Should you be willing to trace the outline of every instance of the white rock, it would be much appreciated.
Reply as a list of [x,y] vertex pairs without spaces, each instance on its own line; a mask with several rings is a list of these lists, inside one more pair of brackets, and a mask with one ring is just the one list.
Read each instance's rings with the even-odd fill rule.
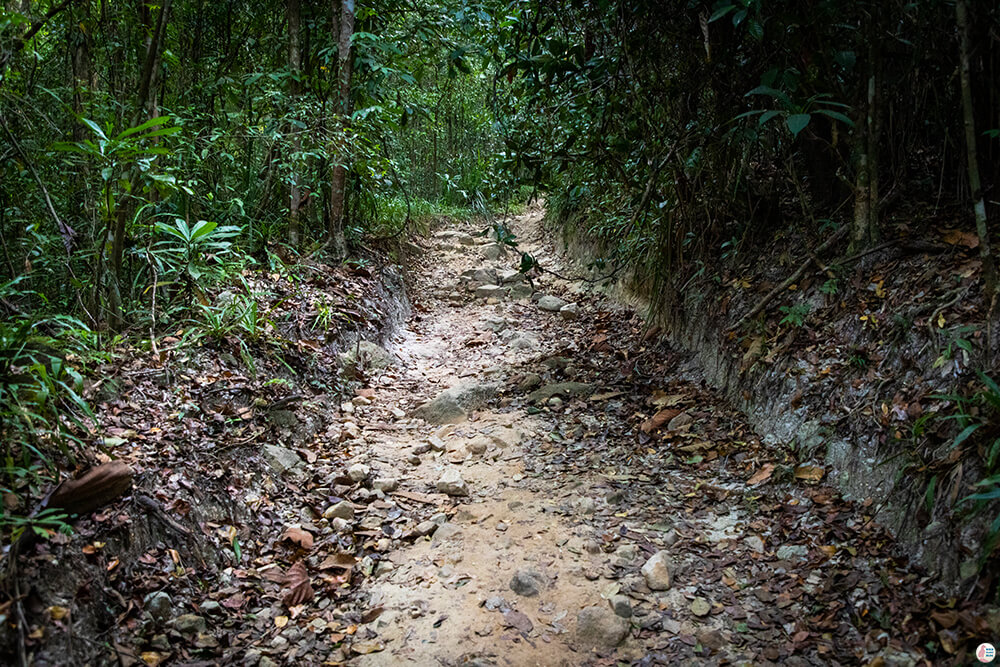
[[370,467],[361,463],[357,463],[349,466],[347,473],[350,479],[355,482],[360,482],[366,479],[370,473]]
[[399,481],[395,478],[376,478],[372,485],[374,489],[382,491],[384,493],[389,493],[398,488]]
[[565,320],[576,320],[579,316],[579,306],[575,303],[569,303],[559,309],[560,316]]
[[545,295],[540,298],[537,303],[538,308],[545,311],[553,312],[557,312],[567,304],[564,300],[552,295]]
[[338,519],[351,520],[354,516],[354,507],[349,501],[342,501],[327,508],[323,514],[324,518],[329,519],[340,518]]
[[448,468],[436,483],[436,487],[439,492],[452,496],[469,496],[469,489],[467,483],[462,478],[459,469],[455,468]]
[[661,550],[648,559],[641,569],[642,574],[648,587],[652,590],[657,591],[669,589],[671,584],[669,569],[668,552],[664,550]]

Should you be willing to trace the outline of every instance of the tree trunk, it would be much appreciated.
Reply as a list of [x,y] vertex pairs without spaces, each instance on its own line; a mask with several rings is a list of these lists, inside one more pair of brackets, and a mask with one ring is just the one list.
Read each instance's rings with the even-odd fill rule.
[[[956,19],[959,35],[960,79],[968,173],[978,237],[984,282],[984,297],[988,305],[991,323],[996,299],[996,272],[990,246],[988,217],[982,190],[977,151],[977,143],[971,86],[970,61],[970,45],[968,11],[966,0],[956,0]],[[992,354],[992,339],[990,343]]]
[[[146,42],[146,51],[142,64],[135,112],[132,119],[132,127],[136,126],[156,108],[155,78],[161,62],[163,44],[172,3],[172,0],[164,0],[159,13],[155,27]],[[109,287],[109,315],[112,328],[120,329],[124,321],[123,306],[120,285],[123,254],[127,230],[127,223],[132,208],[129,199],[123,197],[120,201],[114,221],[112,237],[111,269],[113,274],[108,281]],[[140,176],[137,172],[132,175],[130,194],[134,194],[139,187]]]
[[874,243],[878,236],[878,147],[880,128],[879,117],[878,74],[878,65],[879,53],[877,49],[878,29],[877,4],[872,4],[872,13],[869,18],[867,72],[864,115],[859,124],[859,130],[856,145],[856,168],[854,216],[851,228],[850,252],[855,252]]
[[350,115],[352,111],[351,86],[353,63],[351,44],[355,21],[355,0],[333,0],[335,10],[339,15],[338,54],[338,89],[337,94],[338,110],[342,118],[341,125],[343,130],[336,151],[337,155],[330,186],[328,245],[336,256],[345,253],[344,228],[348,151],[346,134],[350,124]]
[[[289,132],[292,136],[292,148],[289,160],[291,167],[289,195],[288,242],[294,249],[298,247],[300,240],[300,202],[301,196],[298,182],[299,178],[298,168],[296,164],[297,157],[301,150],[301,143],[297,127],[290,123],[288,127]],[[288,50],[288,62],[291,75],[289,90],[294,103],[299,94],[300,90],[298,79],[301,73],[302,58],[300,44],[300,29],[301,21],[299,0],[288,0],[286,7],[289,43]]]

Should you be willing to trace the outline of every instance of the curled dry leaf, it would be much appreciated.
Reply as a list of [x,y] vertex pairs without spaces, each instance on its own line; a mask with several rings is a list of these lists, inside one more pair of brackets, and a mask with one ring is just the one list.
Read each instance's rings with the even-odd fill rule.
[[768,463],[761,467],[747,482],[748,485],[753,486],[767,481],[771,476],[775,467],[773,464]]
[[284,579],[284,583],[288,591],[283,598],[283,603],[287,607],[291,607],[303,604],[312,600],[314,595],[309,576],[304,564],[300,561],[290,567],[286,573]]
[[640,428],[643,433],[649,433],[656,429],[668,424],[671,420],[680,415],[682,410],[670,408],[661,410],[641,424]]
[[314,538],[312,534],[306,530],[298,526],[289,526],[284,532],[282,536],[282,540],[286,540],[294,543],[306,550],[312,549],[314,542]]
[[340,569],[351,570],[356,563],[356,559],[353,555],[345,553],[336,553],[326,557],[319,566],[320,570]]
[[817,466],[802,465],[795,468],[794,475],[796,479],[818,482],[825,476],[825,469]]

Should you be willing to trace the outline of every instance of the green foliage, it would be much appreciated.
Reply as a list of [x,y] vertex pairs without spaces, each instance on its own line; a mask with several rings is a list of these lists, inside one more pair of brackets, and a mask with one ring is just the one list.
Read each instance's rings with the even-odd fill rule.
[[811,306],[807,303],[799,303],[792,306],[781,306],[778,310],[785,316],[778,322],[782,325],[788,324],[793,327],[802,327],[811,311]]
[[0,471],[0,491],[19,509],[0,513],[0,534],[14,537],[27,528],[47,537],[51,528],[64,529],[65,515],[47,511],[28,517],[25,513],[29,501],[46,484],[58,478],[59,462],[72,462],[86,441],[94,416],[89,405],[82,397],[83,375],[87,361],[99,358],[88,345],[91,332],[79,321],[63,316],[44,319],[0,322],[0,432],[2,464]]
[[217,223],[200,220],[191,228],[182,218],[175,218],[172,225],[161,222],[155,223],[155,228],[163,236],[163,240],[156,242],[153,246],[151,254],[157,261],[162,275],[170,282],[183,283],[189,291],[210,277],[219,277],[219,272],[215,271],[213,276],[212,268],[222,266],[222,262],[232,250],[232,240],[240,231],[234,226],[219,227]]

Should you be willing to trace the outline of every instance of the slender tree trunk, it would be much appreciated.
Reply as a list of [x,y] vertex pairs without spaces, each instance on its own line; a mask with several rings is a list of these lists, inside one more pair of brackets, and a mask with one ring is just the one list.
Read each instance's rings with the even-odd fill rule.
[[[291,168],[289,194],[288,242],[293,248],[297,248],[300,242],[300,205],[301,195],[299,185],[299,174],[296,162],[298,155],[301,151],[301,142],[297,126],[290,123],[288,127],[289,133],[293,136],[292,143],[292,149],[289,161]],[[302,64],[302,57],[300,45],[301,21],[299,0],[288,0],[286,7],[289,43],[288,48],[288,63],[291,74],[290,93],[294,104],[300,92],[298,78],[301,74]]]
[[[132,126],[138,125],[144,117],[147,117],[156,110],[156,75],[161,63],[162,49],[172,4],[172,0],[163,0],[156,24],[146,42],[146,52],[143,58],[135,112],[132,119]],[[119,329],[125,321],[120,287],[123,255],[127,230],[127,222],[133,209],[128,198],[122,198],[118,206],[112,232],[111,270],[113,274],[108,281],[109,313],[113,329]],[[139,188],[140,176],[136,170],[131,179],[131,193],[135,193]]]
[[351,43],[355,21],[355,0],[333,0],[335,8],[339,4],[338,63],[338,90],[337,94],[338,110],[342,118],[342,132],[338,141],[336,162],[333,171],[330,190],[328,245],[336,256],[345,253],[344,228],[348,151],[346,134],[349,127],[352,110],[351,85],[353,62]]
[[971,85],[970,62],[970,44],[968,10],[966,0],[956,0],[956,19],[959,35],[960,79],[968,174],[978,237],[984,282],[984,296],[989,307],[990,337],[990,351],[992,355],[993,343],[992,319],[996,302],[996,277],[994,259],[991,253],[988,218],[982,190],[977,151],[977,143]]
[[868,42],[867,73],[864,114],[859,123],[859,129],[856,144],[856,168],[854,216],[851,228],[850,251],[856,251],[864,247],[872,245],[878,237],[878,147],[880,127],[879,121],[878,66],[879,53],[877,47],[878,29],[877,4],[873,3],[869,19]]

